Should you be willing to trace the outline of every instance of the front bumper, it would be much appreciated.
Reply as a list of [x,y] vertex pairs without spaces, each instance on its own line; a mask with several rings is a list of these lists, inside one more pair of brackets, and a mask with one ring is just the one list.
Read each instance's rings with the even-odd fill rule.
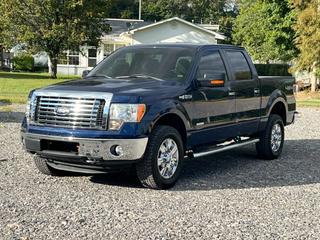
[[[124,162],[138,160],[142,158],[146,148],[148,140],[148,137],[133,139],[102,139],[80,138],[57,136],[28,133],[22,132],[21,134],[24,145],[27,151],[45,156],[51,156],[52,159],[58,158],[73,159],[87,159],[87,162],[93,161],[91,162],[126,161]],[[57,142],[61,145],[61,144],[66,146],[70,143],[74,143],[76,147],[76,151],[70,151],[64,148],[57,150],[48,149],[43,147],[43,141]],[[123,150],[123,154],[119,155],[116,155],[113,150],[115,146],[121,146]]]

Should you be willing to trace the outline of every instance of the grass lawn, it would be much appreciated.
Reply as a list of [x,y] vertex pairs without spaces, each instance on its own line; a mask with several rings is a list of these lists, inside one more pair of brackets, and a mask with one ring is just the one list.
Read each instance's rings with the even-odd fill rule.
[[0,102],[15,103],[25,103],[27,99],[28,94],[31,90],[35,88],[40,88],[52,84],[76,78],[79,76],[58,76],[58,79],[51,80],[49,74],[45,73],[31,73],[9,72],[0,72]]
[[320,92],[313,93],[305,91],[306,92],[300,92],[296,94],[296,99],[298,107],[319,107],[320,109]]

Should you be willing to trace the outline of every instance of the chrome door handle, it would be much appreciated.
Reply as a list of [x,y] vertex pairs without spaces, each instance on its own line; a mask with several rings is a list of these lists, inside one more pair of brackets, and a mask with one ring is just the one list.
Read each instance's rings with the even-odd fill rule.
[[231,96],[235,96],[236,94],[237,93],[233,91],[229,91],[228,95]]
[[256,88],[254,90],[254,94],[257,95],[261,94],[260,93],[260,89]]

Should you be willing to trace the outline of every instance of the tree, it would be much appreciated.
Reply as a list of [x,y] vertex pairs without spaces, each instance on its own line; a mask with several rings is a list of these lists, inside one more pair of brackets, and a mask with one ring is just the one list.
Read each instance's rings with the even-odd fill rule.
[[317,82],[316,76],[320,69],[320,9],[320,0],[293,0],[293,5],[297,20],[295,25],[295,29],[297,32],[297,37],[295,41],[300,52],[295,65],[294,70],[306,70],[312,72],[311,90],[314,91],[316,90]]
[[139,1],[137,0],[106,0],[106,4],[105,9],[107,9],[108,15],[109,17],[114,18],[128,18],[126,19],[134,18],[138,18]]
[[102,33],[109,31],[109,26],[102,21],[105,13],[105,1],[103,0],[8,0],[0,0],[0,23],[4,26],[6,39],[7,43],[12,45],[21,43],[25,43],[32,52],[46,51],[51,61],[51,77],[56,78],[58,58],[61,53],[65,50],[78,50],[80,45],[86,45],[97,46],[100,40]]
[[244,46],[249,52],[255,60],[268,63],[272,60],[279,61],[290,61],[296,56],[297,50],[294,45],[293,41],[295,34],[294,30],[292,28],[294,21],[294,16],[287,1],[279,0],[252,0],[250,1],[244,1],[240,2],[240,13],[236,19],[233,35],[234,43]]

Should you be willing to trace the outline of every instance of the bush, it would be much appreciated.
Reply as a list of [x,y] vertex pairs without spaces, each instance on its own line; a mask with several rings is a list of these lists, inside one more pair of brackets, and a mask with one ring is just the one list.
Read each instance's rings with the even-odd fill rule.
[[12,59],[13,65],[14,70],[23,71],[33,71],[34,69],[34,59],[32,55],[26,53],[22,53],[16,56]]
[[291,74],[289,72],[289,70],[290,66],[286,64],[255,64],[255,66],[257,70],[259,76],[291,76]]

